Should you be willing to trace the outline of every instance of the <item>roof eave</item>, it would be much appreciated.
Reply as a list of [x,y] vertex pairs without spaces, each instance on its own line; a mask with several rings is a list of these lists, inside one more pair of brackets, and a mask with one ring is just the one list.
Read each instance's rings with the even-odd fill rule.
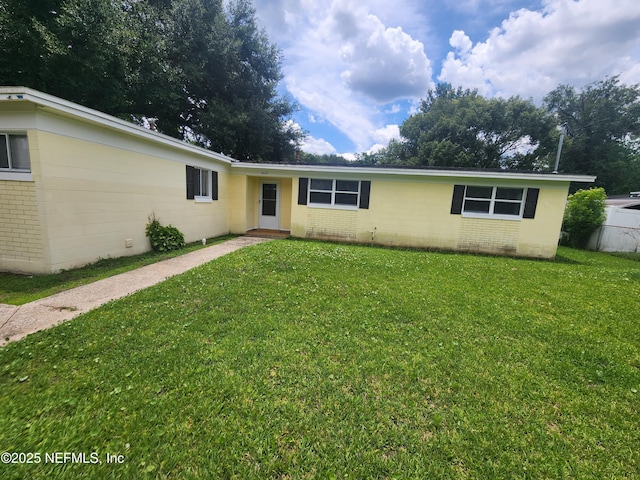
[[235,162],[231,165],[233,170],[253,173],[257,171],[259,175],[280,174],[311,174],[352,173],[357,172],[363,175],[371,176],[390,175],[424,177],[473,178],[550,181],[557,182],[570,182],[591,183],[595,181],[596,176],[544,173],[512,172],[506,171],[500,172],[484,170],[424,169],[392,168],[381,168],[342,166],[308,165]]
[[214,152],[185,142],[180,140],[104,113],[30,88],[19,87],[0,87],[0,102],[30,102],[46,110],[51,110],[55,113],[79,119],[83,121],[144,138],[151,141],[213,159],[229,164],[237,160],[220,153]]

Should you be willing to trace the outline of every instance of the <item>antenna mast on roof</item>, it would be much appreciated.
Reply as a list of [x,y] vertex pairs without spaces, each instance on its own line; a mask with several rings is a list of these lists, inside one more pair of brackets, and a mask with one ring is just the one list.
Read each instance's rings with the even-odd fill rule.
[[565,122],[560,126],[561,130],[561,133],[558,146],[556,159],[555,166],[553,171],[554,175],[558,173],[559,163],[561,153],[565,134],[567,133],[568,127],[567,123]]

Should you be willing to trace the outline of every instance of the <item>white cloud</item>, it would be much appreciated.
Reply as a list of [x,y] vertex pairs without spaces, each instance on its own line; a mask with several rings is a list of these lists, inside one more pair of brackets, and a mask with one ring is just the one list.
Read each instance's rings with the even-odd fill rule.
[[386,125],[385,127],[375,130],[371,135],[372,139],[376,142],[370,147],[365,152],[371,154],[376,153],[383,149],[387,147],[389,143],[392,139],[400,139],[399,125]]
[[401,112],[403,110],[402,109],[401,105],[397,104],[394,104],[392,105],[383,112],[386,114],[396,114]]
[[449,43],[453,47],[457,50],[459,56],[463,58],[468,58],[473,46],[473,44],[468,36],[463,31],[459,30],[455,30],[451,36]]
[[387,147],[387,144],[375,144],[369,148],[365,153],[370,154],[374,154],[379,152],[383,149]]
[[[635,85],[640,83],[640,62],[634,62],[629,58],[625,58],[624,61],[628,61],[630,64],[628,68],[623,71],[620,75],[620,81],[624,84],[631,85]],[[640,55],[637,56],[640,57]]]
[[[255,4],[263,21],[269,23],[269,31],[279,30],[275,37],[283,51],[284,59],[283,69],[285,86],[294,99],[315,118],[331,123],[353,142],[355,151],[365,151],[375,142],[371,135],[384,124],[384,105],[394,100],[408,98],[415,99],[423,96],[431,85],[431,64],[425,53],[423,44],[397,26],[402,18],[411,19],[411,28],[418,29],[420,15],[413,1],[390,2],[377,0],[364,3],[358,0],[278,0],[274,1],[257,0]],[[398,21],[388,27],[384,21]]]
[[378,129],[372,133],[372,137],[374,141],[385,146],[393,139],[400,139],[399,125],[388,125],[384,127],[379,129]]
[[302,0],[254,0],[253,3],[260,16],[262,23],[268,27],[270,39],[280,44],[288,40],[292,34],[299,28],[305,28],[298,22],[304,18],[301,14],[306,7],[307,2]]
[[614,3],[597,0],[545,0],[542,11],[518,10],[502,23],[501,27],[493,29],[486,41],[474,44],[462,31],[454,31],[450,39],[450,45],[456,50],[449,53],[443,65],[439,80],[470,88],[477,88],[483,95],[520,95],[538,100],[561,83],[580,86],[625,71],[624,80],[631,84],[640,81],[638,62],[631,59],[630,53],[640,46],[640,3],[636,0],[618,0]]
[[318,112],[324,119],[332,124],[341,131],[356,145],[356,149],[364,149],[370,141],[368,133],[376,128],[371,118],[372,110],[364,103],[359,102],[350,97],[349,93],[339,88],[332,89],[319,77],[306,77],[293,72],[286,77],[287,88],[300,104],[311,111]]
[[301,147],[303,151],[309,153],[319,155],[328,155],[335,154],[337,151],[334,146],[324,139],[319,139],[308,136],[305,140]]
[[386,28],[376,15],[367,15],[357,26],[355,17],[340,14],[340,18],[349,17],[350,21],[346,24],[347,31],[342,34],[344,40],[340,52],[347,68],[341,72],[341,77],[349,88],[365,94],[380,103],[387,103],[402,98],[422,97],[427,91],[431,83],[431,64],[424,51],[424,44],[413,39],[400,28]]

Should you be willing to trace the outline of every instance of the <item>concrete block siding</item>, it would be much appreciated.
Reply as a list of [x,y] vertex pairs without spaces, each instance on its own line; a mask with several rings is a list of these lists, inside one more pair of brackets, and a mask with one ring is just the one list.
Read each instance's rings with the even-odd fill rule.
[[42,232],[36,197],[36,188],[34,182],[0,180],[0,241],[0,264],[9,267],[24,263],[32,265],[41,263],[44,259]]

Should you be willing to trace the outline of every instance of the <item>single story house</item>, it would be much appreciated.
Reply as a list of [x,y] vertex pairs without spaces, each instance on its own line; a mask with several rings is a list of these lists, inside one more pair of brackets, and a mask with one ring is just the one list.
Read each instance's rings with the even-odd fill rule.
[[636,197],[630,195],[630,197],[622,198],[620,197],[607,199],[605,208],[606,218],[602,225],[597,229],[591,237],[587,247],[592,250],[606,252],[632,252],[637,253],[640,249],[640,200]]
[[241,163],[222,154],[215,153],[45,93],[22,87],[0,87],[0,271],[44,274],[77,267],[103,258],[137,254],[151,249],[144,228],[152,212],[165,224],[172,224],[183,232],[187,242],[231,233],[241,234],[254,229],[286,230],[290,236],[392,246],[402,246],[487,253],[549,259],[554,258],[570,181],[593,182],[595,177],[555,174],[430,169],[401,169]]

